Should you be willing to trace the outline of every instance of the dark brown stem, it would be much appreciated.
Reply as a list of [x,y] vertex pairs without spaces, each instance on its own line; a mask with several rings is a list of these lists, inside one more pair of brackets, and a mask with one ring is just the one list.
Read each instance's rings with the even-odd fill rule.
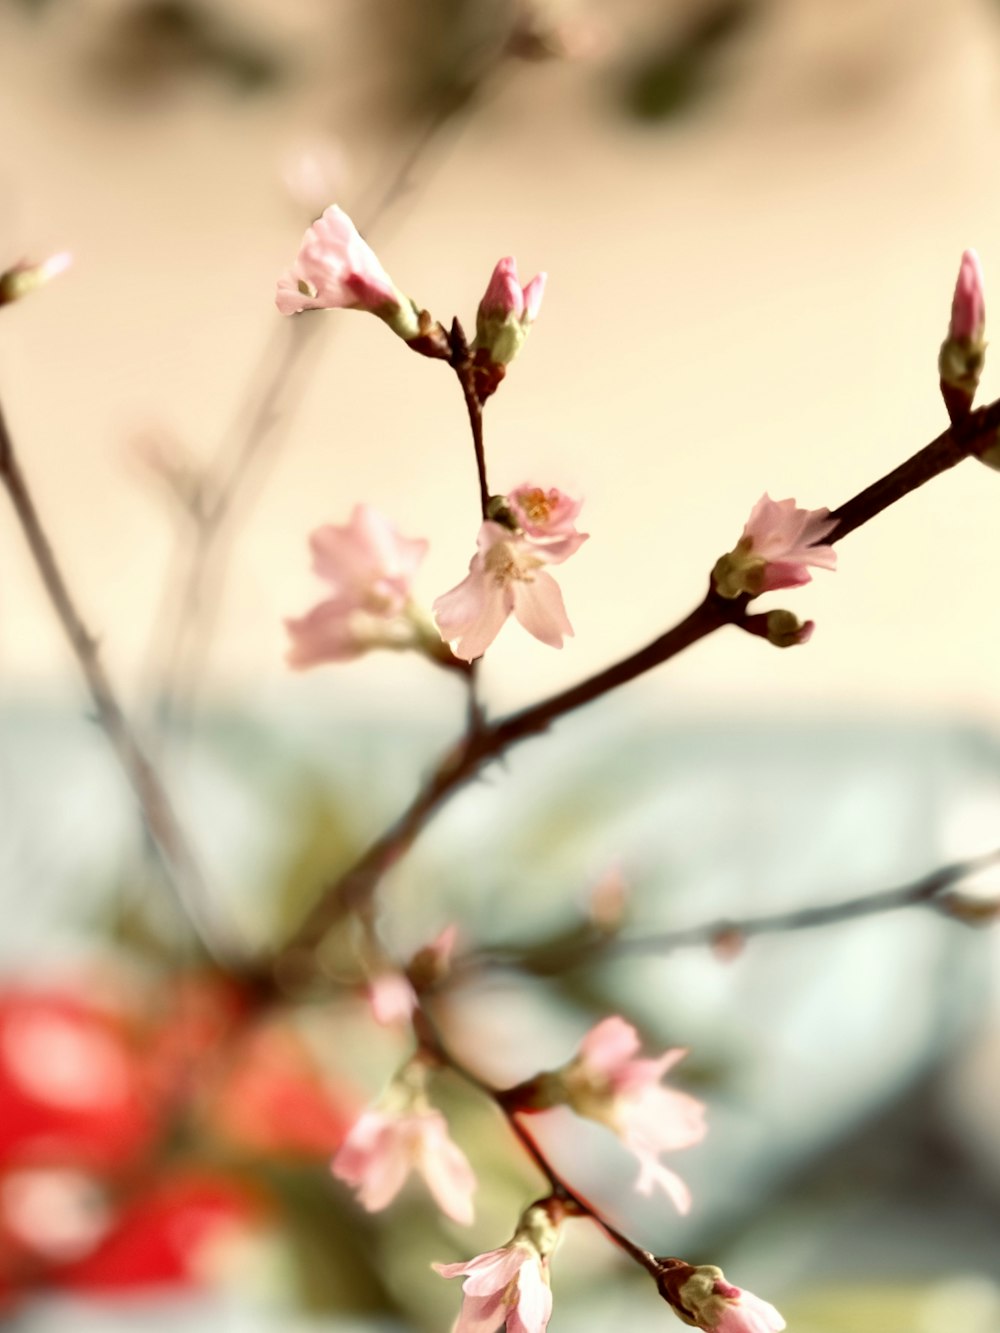
[[199,866],[178,821],[162,781],[140,745],[124,713],[102,663],[97,642],[84,623],[68,587],[18,461],[2,409],[0,407],[0,478],[9,496],[47,594],[83,673],[98,719],[134,791],[148,832],[161,858],[167,878],[182,909],[207,946],[215,951],[233,954],[232,944],[223,949],[226,938],[220,931]]
[[450,335],[451,349],[451,364],[455,372],[462,390],[471,429],[480,495],[481,518],[485,521],[489,516],[490,489],[488,484],[483,431],[483,406],[477,391],[474,370],[470,356],[468,343],[461,325],[456,318],[453,322]]

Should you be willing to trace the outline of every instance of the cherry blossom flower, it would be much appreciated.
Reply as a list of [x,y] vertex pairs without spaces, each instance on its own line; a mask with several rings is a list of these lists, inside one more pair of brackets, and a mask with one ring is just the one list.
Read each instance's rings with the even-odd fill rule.
[[505,497],[510,511],[524,535],[539,543],[544,543],[550,559],[556,551],[562,560],[574,553],[587,539],[589,535],[578,532],[575,526],[575,520],[582,506],[582,501],[573,499],[556,488],[546,490],[526,482]]
[[516,262],[511,256],[498,261],[477,311],[477,330],[474,347],[482,350],[494,365],[506,366],[515,359],[540,309],[547,277],[545,273],[539,273],[523,290],[519,281]]
[[0,306],[7,304],[22,298],[66,271],[72,263],[72,253],[64,251],[57,253],[38,263],[21,261],[0,274]]
[[534,1205],[526,1211],[512,1240],[500,1248],[480,1255],[466,1263],[432,1264],[435,1271],[447,1278],[464,1277],[462,1310],[452,1333],[492,1333],[504,1324],[508,1333],[544,1333],[552,1311],[552,1296],[549,1284],[548,1261],[558,1239],[558,1223],[553,1216],[551,1203]]
[[296,260],[278,281],[276,303],[281,314],[290,315],[306,310],[355,308],[375,314],[384,320],[400,337],[410,341],[420,334],[418,313],[412,302],[398,290],[347,214],[336,205],[326,209],[322,215],[305,233]]
[[663,1294],[688,1322],[708,1333],[778,1333],[786,1327],[785,1320],[772,1305],[751,1293],[727,1282],[721,1269],[713,1265],[694,1266],[671,1261],[673,1266],[667,1270],[660,1284]]
[[970,343],[981,343],[985,332],[985,306],[983,276],[978,256],[975,250],[967,249],[963,254],[954,293],[948,334],[949,338]]
[[836,552],[822,540],[833,532],[837,525],[827,509],[809,510],[798,508],[793,498],[775,502],[765,493],[752,510],[737,547],[719,559],[713,570],[713,582],[719,595],[732,599],[744,593],[755,596],[770,590],[800,586],[812,580],[807,566],[833,570],[836,564]]
[[331,586],[331,595],[302,617],[285,620],[291,643],[287,658],[292,667],[304,668],[323,662],[350,660],[374,646],[407,647],[415,643],[416,631],[409,613],[410,583],[428,547],[427,540],[403,538],[391,522],[370,505],[358,504],[346,526],[327,525],[316,530],[310,537],[314,571]]
[[665,1073],[687,1054],[683,1049],[673,1049],[656,1059],[635,1058],[640,1045],[636,1030],[622,1018],[614,1016],[602,1021],[587,1034],[575,1059],[556,1074],[562,1086],[562,1099],[581,1115],[599,1121],[613,1130],[639,1161],[641,1169],[636,1188],[648,1196],[656,1185],[664,1190],[682,1214],[690,1210],[691,1196],[686,1184],[658,1160],[661,1153],[689,1148],[705,1136],[704,1105],[686,1094],[659,1085]]
[[512,612],[527,632],[550,646],[561,649],[564,636],[573,634],[558,585],[542,566],[564,562],[588,539],[588,534],[578,532],[573,523],[581,505],[556,489],[548,491],[525,483],[500,502],[509,522],[518,525],[516,530],[504,523],[487,520],[481,527],[467,577],[454,588],[436,599],[433,608],[439,631],[458,657],[469,662],[483,654]]
[[443,1114],[430,1106],[414,1104],[403,1110],[373,1108],[365,1111],[353,1127],[333,1160],[333,1174],[356,1189],[359,1201],[368,1211],[375,1212],[387,1207],[400,1191],[411,1171],[419,1170],[440,1209],[454,1221],[468,1226],[473,1220],[472,1196],[476,1183],[473,1171],[465,1155],[452,1140]]

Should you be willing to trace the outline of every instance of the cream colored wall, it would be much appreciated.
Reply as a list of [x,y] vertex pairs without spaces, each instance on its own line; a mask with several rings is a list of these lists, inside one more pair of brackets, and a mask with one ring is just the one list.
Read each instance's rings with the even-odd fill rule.
[[[614,113],[591,69],[526,66],[447,145],[381,234],[379,254],[398,282],[440,317],[471,316],[495,258],[514,252],[526,277],[543,267],[551,274],[543,315],[487,419],[491,479],[502,490],[528,478],[585,494],[590,544],[559,573],[578,637],[557,654],[508,626],[484,672],[492,698],[508,703],[571,681],[640,644],[694,604],[716,555],[731,546],[760,491],[833,507],[943,428],[934,364],[962,247],[980,248],[993,309],[1000,312],[1000,27],[983,0],[800,0],[780,6],[732,67],[727,93],[675,130],[638,129]],[[9,418],[75,586],[118,677],[135,682],[171,540],[163,505],[127,458],[129,437],[158,424],[206,455],[216,444],[275,324],[273,282],[295,251],[303,223],[276,185],[276,162],[323,114],[342,137],[355,165],[341,201],[350,208],[390,147],[368,114],[376,84],[364,78],[359,3],[332,17],[317,3],[265,14],[282,42],[323,26],[337,37],[332,93],[320,58],[299,94],[241,102],[204,86],[161,108],[128,109],[82,97],[73,72],[86,29],[86,8],[39,30],[0,10],[0,245],[5,256],[71,247],[77,262],[69,276],[0,319],[0,383]],[[841,547],[841,570],[779,600],[819,623],[810,647],[785,654],[723,634],[657,674],[662,697],[705,705],[947,711],[1000,720],[1000,613],[994,597],[1000,478],[971,462],[903,503]],[[241,534],[223,614],[212,678],[222,691],[283,680],[281,616],[304,609],[319,590],[306,569],[305,534],[365,498],[434,541],[419,590],[429,600],[463,576],[477,527],[475,478],[459,394],[444,369],[408,355],[372,318],[325,315],[324,348],[285,447]],[[70,665],[9,516],[0,509],[0,670],[8,685],[63,677]],[[330,676],[331,692],[410,688],[406,666],[396,661]],[[996,358],[985,371],[985,396],[1000,392]],[[638,29],[642,6],[623,11]]]

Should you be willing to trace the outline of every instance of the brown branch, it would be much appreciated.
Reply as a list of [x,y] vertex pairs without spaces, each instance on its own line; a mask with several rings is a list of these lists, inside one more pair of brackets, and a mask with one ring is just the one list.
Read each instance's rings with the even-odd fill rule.
[[515,1107],[502,1089],[495,1088],[461,1063],[448,1049],[425,1009],[421,1008],[414,1014],[414,1025],[422,1050],[437,1063],[449,1069],[491,1101],[499,1109],[517,1140],[547,1182],[554,1196],[570,1215],[589,1218],[599,1226],[614,1244],[658,1281],[663,1265],[648,1251],[639,1246],[607,1220],[597,1207],[570,1186],[554,1167],[534,1137],[524,1125]]
[[550,941],[539,946],[512,946],[472,952],[452,962],[452,974],[487,968],[519,970],[537,976],[555,975],[600,958],[661,956],[683,948],[741,943],[757,936],[797,932],[914,907],[926,906],[965,921],[985,920],[991,913],[989,907],[978,913],[974,905],[950,904],[945,892],[983,870],[1000,863],[1000,848],[982,855],[949,864],[901,886],[832,903],[745,918],[724,918],[640,937],[616,936],[594,930],[560,941]]
[[[310,967],[309,956],[329,929],[373,893],[382,876],[405,853],[434,814],[454,792],[512,746],[547,729],[553,722],[671,659],[685,649],[729,623],[740,623],[750,598],[722,599],[711,588],[702,602],[685,619],[639,651],[571,688],[477,730],[446,754],[407,810],[380,836],[344,874],[327,885],[297,931],[280,952],[276,963],[281,972],[293,976]],[[920,486],[995,442],[1000,423],[999,399],[951,426],[915,455],[832,512],[839,524],[829,541],[838,541]]]
[[18,461],[4,414],[0,407],[0,479],[6,489],[47,594],[83,674],[100,723],[134,791],[147,831],[159,854],[168,880],[181,908],[208,947],[217,953],[235,954],[230,935],[222,933],[198,865],[156,769],[148,759],[124,713],[100,657],[98,643],[85,624],[77,608],[40,517],[26,479]]

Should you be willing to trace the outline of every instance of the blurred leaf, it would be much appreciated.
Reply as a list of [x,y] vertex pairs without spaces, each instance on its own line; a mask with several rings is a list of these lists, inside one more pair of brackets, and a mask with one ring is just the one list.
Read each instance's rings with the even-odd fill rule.
[[678,33],[674,33],[662,48],[644,59],[632,78],[626,94],[627,106],[637,118],[652,121],[668,120],[685,112],[700,101],[717,83],[717,60],[744,31],[758,11],[757,0],[711,0]]

